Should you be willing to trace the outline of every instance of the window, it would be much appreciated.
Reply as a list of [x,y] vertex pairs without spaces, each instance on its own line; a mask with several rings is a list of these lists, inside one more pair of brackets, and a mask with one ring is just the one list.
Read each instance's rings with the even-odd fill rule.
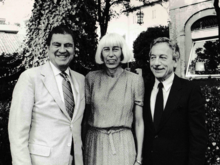
[[137,17],[137,23],[141,25],[142,24],[144,23],[143,18],[144,18],[144,14],[140,9],[140,11],[136,13]]
[[5,19],[1,18],[0,19],[0,24],[5,24]]
[[210,39],[194,41],[193,44],[191,51],[190,56],[189,62],[187,68],[186,77],[201,77],[216,76],[220,76],[220,56],[218,53],[218,42],[219,42],[217,38],[213,38],[215,39]]
[[198,20],[192,25],[191,30],[192,31],[194,31],[204,29],[216,27],[218,26],[217,21],[217,17],[209,16],[202,18]]
[[186,77],[196,78],[207,77],[211,76],[214,77],[220,76],[220,55],[218,52],[218,34],[217,17],[215,16],[207,16],[199,19],[192,24],[191,29],[191,33],[192,45],[186,71]]

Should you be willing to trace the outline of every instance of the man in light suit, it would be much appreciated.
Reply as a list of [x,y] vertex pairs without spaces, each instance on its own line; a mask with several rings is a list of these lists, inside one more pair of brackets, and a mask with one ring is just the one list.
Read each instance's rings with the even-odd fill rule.
[[180,55],[179,53],[179,49],[176,43],[165,37],[161,37],[153,41],[150,52],[150,67],[152,72],[155,77],[151,83],[146,84],[144,115],[145,123],[145,136],[144,140],[143,163],[145,165],[203,165],[205,161],[205,155],[207,139],[207,135],[205,127],[205,119],[204,104],[199,86],[191,82],[178,77],[174,72]]
[[[9,136],[12,158],[13,165],[83,165],[81,130],[81,124],[85,106],[84,85],[84,76],[70,69],[69,64],[74,57],[74,39],[73,32],[65,26],[61,25],[54,28],[49,35],[47,42],[48,48],[48,53],[50,61],[44,65],[36,68],[29,69],[22,73],[14,89],[10,111],[9,120]],[[65,90],[62,83],[66,81],[69,85],[68,95],[71,91],[71,106],[67,108],[66,97]],[[66,76],[64,81],[64,77],[61,76],[61,72]]]

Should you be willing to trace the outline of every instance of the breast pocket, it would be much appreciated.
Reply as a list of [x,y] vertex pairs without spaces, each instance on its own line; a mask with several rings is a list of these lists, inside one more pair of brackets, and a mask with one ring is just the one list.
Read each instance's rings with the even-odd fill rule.
[[49,148],[51,147],[45,146],[34,144],[29,144],[29,150],[31,154],[36,155],[43,156],[47,157],[50,156],[51,149]]

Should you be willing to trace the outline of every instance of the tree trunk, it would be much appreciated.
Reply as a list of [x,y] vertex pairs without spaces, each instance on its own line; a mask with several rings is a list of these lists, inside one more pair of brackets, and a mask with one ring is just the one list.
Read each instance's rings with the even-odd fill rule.
[[110,16],[109,13],[111,4],[110,6],[110,0],[105,0],[105,7],[103,11],[102,12],[101,5],[101,1],[99,0],[98,3],[99,7],[98,12],[98,17],[100,18],[98,18],[100,26],[101,35],[100,39],[101,38],[106,34],[108,25],[108,21],[110,20]]
[[107,31],[107,27],[103,24],[100,24],[101,34],[101,35],[100,39],[105,35]]

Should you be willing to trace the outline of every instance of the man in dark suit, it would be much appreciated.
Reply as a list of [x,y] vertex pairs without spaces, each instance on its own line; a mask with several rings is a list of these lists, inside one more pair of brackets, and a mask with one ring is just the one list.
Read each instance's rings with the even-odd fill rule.
[[205,161],[205,156],[207,137],[205,125],[205,121],[204,104],[199,86],[191,82],[178,77],[174,72],[180,55],[179,53],[179,49],[176,43],[165,37],[161,37],[154,40],[151,45],[151,49],[149,54],[150,58],[150,68],[155,77],[154,81],[146,85],[144,115],[145,123],[145,136],[144,140],[143,163],[145,165],[203,165]]

